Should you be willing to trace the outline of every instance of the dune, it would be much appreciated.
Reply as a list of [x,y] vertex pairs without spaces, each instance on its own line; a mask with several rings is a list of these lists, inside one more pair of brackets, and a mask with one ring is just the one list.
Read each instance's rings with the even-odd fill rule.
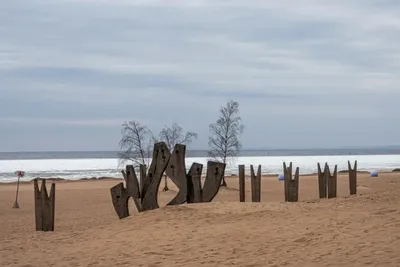
[[[262,203],[238,203],[237,177],[227,178],[228,188],[222,188],[212,203],[188,204],[177,206],[162,206],[176,195],[176,189],[171,183],[171,191],[159,192],[160,209],[141,213],[133,212],[132,216],[119,221],[111,203],[109,188],[119,182],[114,180],[56,181],[56,228],[54,232],[36,232],[34,228],[33,187],[31,183],[21,185],[20,200],[21,209],[12,209],[16,185],[6,184],[0,185],[0,213],[1,223],[0,266],[196,266],[400,266],[400,173],[386,173],[372,180],[367,174],[359,174],[358,185],[358,195],[349,197],[347,175],[342,173],[338,178],[338,198],[318,200],[317,180],[315,176],[302,176],[300,182],[300,203],[283,203],[283,184],[274,177],[262,178]],[[247,199],[250,199],[250,184],[247,178]]]

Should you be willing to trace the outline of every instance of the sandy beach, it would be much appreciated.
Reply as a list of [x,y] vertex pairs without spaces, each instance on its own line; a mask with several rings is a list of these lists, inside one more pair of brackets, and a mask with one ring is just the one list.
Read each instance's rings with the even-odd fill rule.
[[[338,175],[338,198],[318,200],[317,176],[300,176],[300,203],[284,203],[283,183],[274,177],[263,177],[261,203],[239,203],[238,178],[227,178],[228,188],[222,188],[212,203],[196,204],[167,207],[139,214],[135,212],[131,217],[119,220],[113,208],[109,189],[121,180],[56,181],[56,221],[55,232],[36,232],[34,223],[33,182],[20,185],[19,209],[12,209],[15,196],[15,184],[0,184],[0,266],[160,266],[351,266],[400,266],[400,173],[386,173],[372,179],[368,174],[358,174],[358,195],[349,197],[348,178],[346,173]],[[171,182],[169,192],[159,192],[159,202],[162,206],[177,193]],[[250,183],[247,177],[247,201],[250,201]]]

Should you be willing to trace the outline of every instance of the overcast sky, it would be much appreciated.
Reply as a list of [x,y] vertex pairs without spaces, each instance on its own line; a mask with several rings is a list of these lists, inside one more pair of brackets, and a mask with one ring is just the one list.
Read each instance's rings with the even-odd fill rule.
[[400,143],[400,1],[368,0],[282,0],[278,1],[254,0],[166,0],[162,1],[142,0],[56,0],[2,1],[0,8],[0,151],[111,150],[118,149],[121,124],[127,120],[137,120],[157,132],[165,125],[175,121],[188,130],[197,132],[200,136],[189,148],[206,149],[209,134],[208,125],[217,119],[219,107],[231,99],[239,101],[245,129],[242,139],[244,148],[303,148],[396,145]]

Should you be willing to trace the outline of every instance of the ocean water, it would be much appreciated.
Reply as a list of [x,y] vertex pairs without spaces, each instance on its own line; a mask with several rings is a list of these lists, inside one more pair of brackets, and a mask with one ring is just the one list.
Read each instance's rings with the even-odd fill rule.
[[[339,170],[346,170],[348,160],[352,163],[357,160],[359,170],[371,171],[373,170],[390,171],[396,168],[400,168],[400,149],[330,149],[308,150],[248,150],[242,151],[240,156],[233,161],[227,163],[226,175],[238,174],[238,165],[244,164],[246,168],[246,173],[249,173],[250,165],[261,166],[263,174],[282,174],[283,162],[289,163],[292,162],[294,167],[300,167],[300,174],[309,174],[317,172],[317,163],[324,165],[326,161],[332,169],[336,164]],[[121,177],[121,170],[124,168],[119,163],[117,152],[101,152],[0,152],[0,182],[11,182],[16,180],[15,171],[22,170],[27,174],[20,180],[27,181],[37,177],[46,178],[81,179],[81,178],[104,177]],[[205,174],[208,160],[206,151],[194,150],[193,151],[187,150],[186,167],[188,170],[193,162],[197,162],[203,164],[203,174]]]

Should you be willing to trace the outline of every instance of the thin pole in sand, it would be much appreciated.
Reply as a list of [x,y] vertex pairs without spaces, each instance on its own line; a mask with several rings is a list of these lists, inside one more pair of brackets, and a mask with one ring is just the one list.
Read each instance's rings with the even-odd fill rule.
[[14,203],[13,206],[14,209],[19,209],[20,207],[18,203],[19,187],[20,182],[20,178],[24,176],[25,173],[22,171],[16,171],[15,173],[18,177],[16,193],[16,198]]

